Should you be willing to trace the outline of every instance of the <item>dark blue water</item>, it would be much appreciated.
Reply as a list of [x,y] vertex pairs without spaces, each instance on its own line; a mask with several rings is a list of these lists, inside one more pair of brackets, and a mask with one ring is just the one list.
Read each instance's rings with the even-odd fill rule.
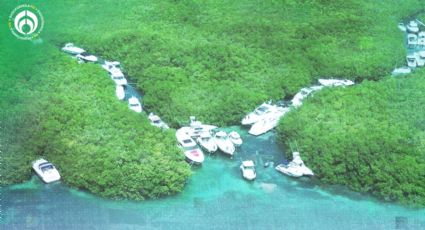
[[[1,188],[2,204],[2,222],[1,229],[145,229],[344,229],[395,229],[402,226],[412,229],[425,229],[425,209],[420,210],[408,209],[397,205],[379,202],[366,196],[351,192],[339,187],[325,191],[306,178],[300,180],[289,178],[279,173],[273,167],[263,168],[262,162],[270,160],[277,162],[282,160],[282,150],[277,146],[272,132],[256,138],[247,135],[245,130],[242,135],[245,143],[232,160],[221,154],[208,156],[202,167],[194,168],[194,172],[183,192],[175,196],[161,199],[138,202],[106,200],[81,191],[74,190],[60,183],[45,185],[35,176],[28,183]],[[257,179],[253,182],[248,182],[242,179],[239,169],[240,160],[251,159],[257,162]]]

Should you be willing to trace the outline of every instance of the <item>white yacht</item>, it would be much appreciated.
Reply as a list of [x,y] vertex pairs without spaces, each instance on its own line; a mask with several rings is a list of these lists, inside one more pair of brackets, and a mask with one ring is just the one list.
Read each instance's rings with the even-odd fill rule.
[[417,63],[416,56],[414,54],[410,54],[406,56],[407,65],[408,67],[413,68],[417,67]]
[[102,68],[109,72],[110,74],[113,70],[114,69],[120,69],[120,62],[116,61],[105,61],[103,65],[102,63]]
[[82,52],[84,53],[81,53],[75,56],[80,60],[81,60],[85,62],[97,62],[98,60],[99,59],[95,56],[86,52]]
[[45,183],[49,183],[60,180],[60,175],[58,171],[53,164],[44,159],[41,158],[31,163],[34,170],[37,174]]
[[124,78],[124,74],[120,71],[116,71],[116,72],[111,73],[111,77],[113,81],[114,81],[116,85],[127,85],[127,81],[125,77]]
[[125,90],[123,85],[116,85],[116,96],[117,96],[119,100],[124,100],[125,98]]
[[148,116],[149,122],[150,120],[151,125],[155,126],[159,128],[165,129],[169,129],[168,125],[164,122],[162,121],[160,117],[152,113],[151,112]]
[[407,36],[407,43],[409,47],[413,47],[417,45],[418,43],[418,36],[415,34],[409,33]]
[[320,79],[318,80],[321,85],[330,87],[335,86],[333,87],[344,86],[349,86],[354,85],[354,82],[350,80],[344,79]]
[[418,33],[419,31],[419,27],[417,22],[412,20],[413,21],[410,21],[408,25],[406,27],[408,32],[414,33]]
[[409,74],[413,71],[408,67],[399,67],[401,68],[397,68],[392,71],[392,75],[400,75]]
[[84,49],[74,46],[74,44],[72,43],[68,43],[62,48],[62,52],[63,51],[70,54],[75,55],[76,55],[86,52]]
[[310,169],[306,166],[305,165],[300,156],[299,152],[293,152],[293,159],[290,163],[286,164],[279,164],[275,169],[285,174],[293,177],[310,176],[314,176],[314,174],[311,169]]
[[400,23],[399,22],[398,27],[401,31],[406,32],[407,30],[406,25],[405,27],[404,23]]
[[201,133],[207,132],[211,132],[210,131],[217,128],[217,126],[212,125],[208,125],[204,124],[195,118],[195,116],[190,116],[190,121],[189,128],[185,130],[187,130],[188,135],[194,138],[200,137]]
[[244,125],[251,125],[253,124],[269,113],[275,110],[276,106],[272,105],[269,103],[263,103],[252,112],[247,115],[242,119],[241,124]]
[[137,98],[133,96],[128,99],[129,108],[134,111],[138,113],[141,113],[142,111],[142,106],[138,98]]
[[214,134],[214,140],[216,143],[218,147],[222,152],[231,156],[233,156],[233,155],[235,151],[235,147],[231,141],[228,137],[227,133],[223,131],[220,131]]
[[242,170],[242,175],[245,179],[250,180],[254,180],[256,177],[256,171],[254,162],[251,160],[246,160],[248,161],[243,161],[241,165],[240,166],[241,172]]
[[202,164],[205,158],[203,153],[196,144],[195,142],[190,136],[183,132],[179,131],[176,132],[176,136],[178,143],[179,147],[183,150],[187,161],[191,163],[198,164]]
[[259,121],[258,121],[253,125],[252,126],[249,131],[249,134],[257,136],[265,133],[273,129],[277,126],[280,119],[282,117],[288,112],[290,111],[290,107],[280,107],[274,112],[263,118]]
[[235,131],[231,131],[233,132],[230,132],[228,136],[229,136],[229,138],[236,147],[238,147],[242,145],[243,141],[240,135]]
[[216,143],[210,133],[211,132],[204,132],[200,134],[200,135],[197,139],[198,144],[205,150],[210,153],[213,153],[217,151],[218,147]]

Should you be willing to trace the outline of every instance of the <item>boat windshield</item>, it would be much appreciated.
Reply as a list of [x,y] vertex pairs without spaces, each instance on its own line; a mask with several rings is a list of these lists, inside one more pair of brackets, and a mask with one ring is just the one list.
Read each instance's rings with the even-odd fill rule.
[[194,146],[190,146],[184,147],[185,152],[186,151],[195,150],[197,149],[197,147],[195,144]]
[[160,120],[153,120],[153,123],[158,124],[162,123],[161,122]]
[[43,172],[54,169],[53,165],[49,163],[44,163],[39,166],[42,171]]
[[138,107],[140,105],[136,103],[132,103],[132,104],[129,105],[133,107]]
[[269,107],[264,106],[260,106],[260,107],[256,109],[256,113],[260,115],[266,112],[267,112],[268,108]]

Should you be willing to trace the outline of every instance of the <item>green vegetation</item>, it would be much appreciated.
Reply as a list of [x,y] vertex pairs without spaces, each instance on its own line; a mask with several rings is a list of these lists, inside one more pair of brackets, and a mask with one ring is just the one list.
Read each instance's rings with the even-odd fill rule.
[[280,138],[289,145],[297,143],[302,156],[306,163],[323,183],[346,185],[355,191],[369,192],[382,199],[421,206],[425,206],[425,117],[424,113],[425,95],[425,72],[421,71],[406,78],[391,78],[378,82],[365,82],[360,85],[343,89],[326,89],[318,93],[308,100],[298,111],[292,112],[282,120],[279,126]]

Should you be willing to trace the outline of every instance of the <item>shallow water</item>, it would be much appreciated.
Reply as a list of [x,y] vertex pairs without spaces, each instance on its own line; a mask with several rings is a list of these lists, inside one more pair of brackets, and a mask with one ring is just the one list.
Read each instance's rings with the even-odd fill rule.
[[[289,178],[279,173],[271,167],[263,168],[263,162],[271,160],[277,163],[283,161],[282,150],[276,143],[272,132],[257,138],[247,135],[245,129],[242,133],[245,142],[232,160],[221,154],[207,156],[203,166],[194,168],[194,172],[183,192],[176,196],[140,202],[120,201],[112,201],[100,198],[87,193],[70,188],[60,183],[45,185],[35,176],[28,183],[1,188],[2,222],[1,229],[171,229],[343,229],[393,229],[405,227],[412,229],[425,229],[425,209],[420,210],[408,209],[396,205],[379,202],[368,197],[339,188],[334,188],[332,193],[325,191],[306,178],[300,180]],[[257,162],[257,179],[253,182],[248,182],[242,179],[239,169],[240,162],[245,159],[251,159]],[[228,129],[239,129],[235,126]]]

